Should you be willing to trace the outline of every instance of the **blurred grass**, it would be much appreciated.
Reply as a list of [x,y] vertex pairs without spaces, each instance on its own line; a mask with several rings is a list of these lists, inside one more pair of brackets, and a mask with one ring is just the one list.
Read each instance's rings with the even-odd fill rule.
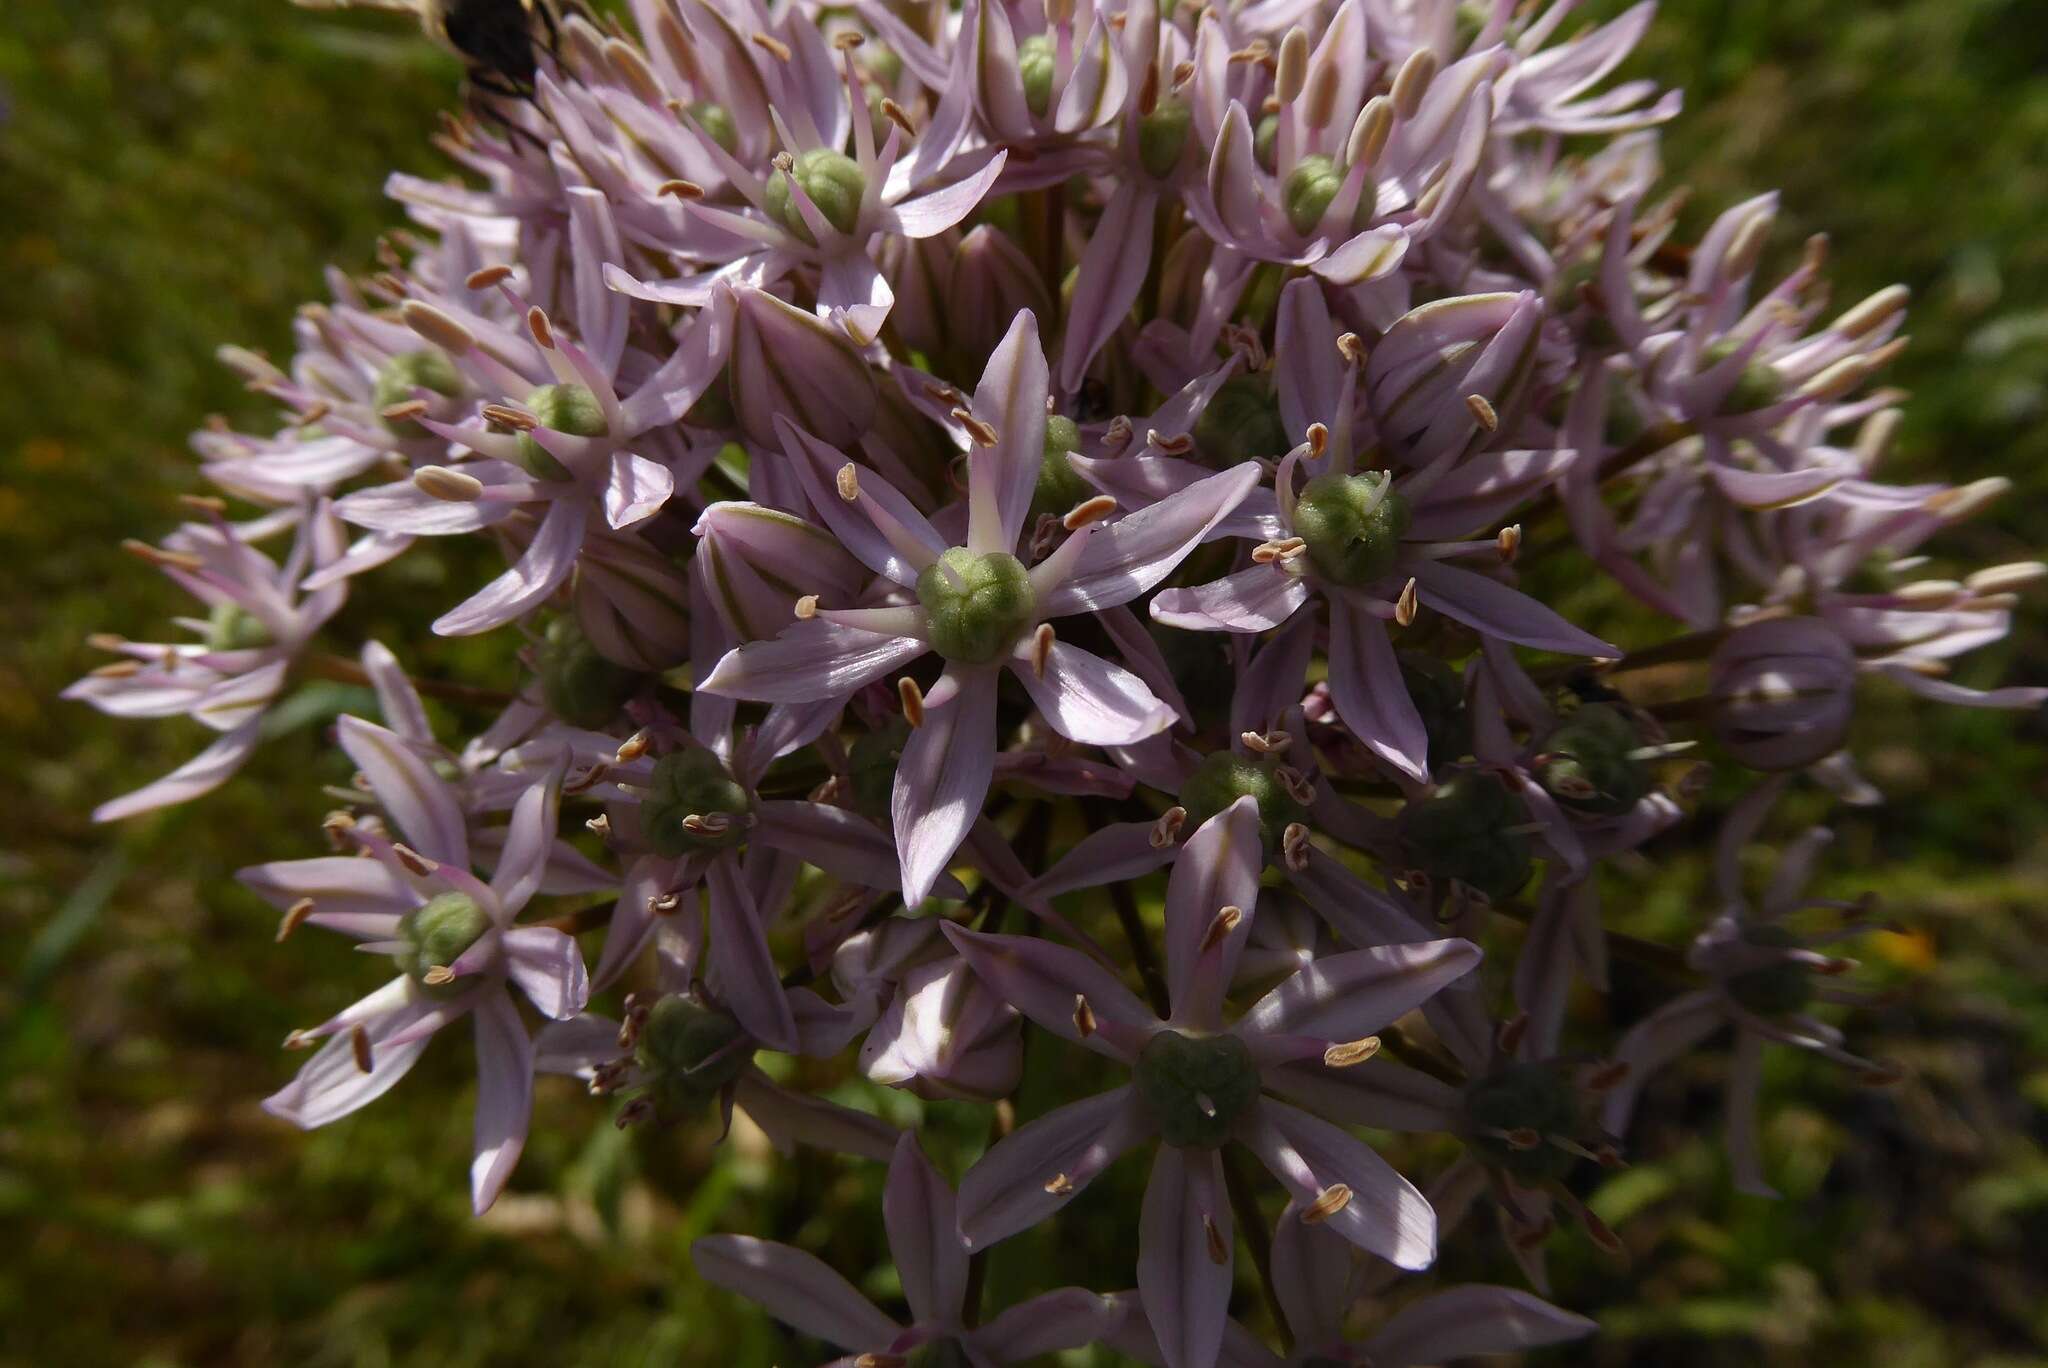
[[[803,1241],[890,1294],[870,1171],[834,1162],[774,1165],[744,1129],[713,1162],[709,1134],[623,1139],[570,1087],[546,1087],[516,1190],[482,1223],[466,1215],[467,1048],[443,1041],[392,1101],[345,1124],[300,1137],[255,1110],[296,1061],[267,1046],[378,978],[377,967],[313,936],[273,948],[271,917],[226,880],[240,863],[312,850],[320,777],[340,778],[314,717],[206,803],[108,830],[86,822],[93,803],[174,766],[202,742],[195,729],[113,723],[52,696],[93,661],[80,644],[92,629],[147,635],[178,599],[116,545],[166,529],[193,480],[182,437],[207,413],[262,416],[210,355],[225,340],[287,352],[292,309],[320,293],[323,263],[366,269],[376,233],[396,221],[378,190],[388,169],[441,173],[422,137],[453,91],[454,69],[392,25],[292,13],[281,0],[10,0],[0,33],[0,383],[0,761],[10,787],[0,866],[0,936],[18,947],[0,982],[0,1364],[796,1364],[816,1359],[687,1274],[688,1239],[717,1227]],[[1732,1197],[1716,1147],[1720,1061],[1710,1053],[1658,1087],[1637,1163],[1593,1198],[1635,1251],[1626,1270],[1596,1259],[1569,1233],[1553,1242],[1561,1301],[1599,1313],[1607,1337],[1556,1361],[1605,1364],[2011,1368],[2048,1363],[2048,1153],[2048,862],[2041,720],[1880,703],[1863,723],[1859,749],[1894,801],[1844,820],[1830,870],[1845,890],[1868,868],[1909,932],[1876,947],[1899,1003],[1859,1020],[1855,1043],[1913,1066],[1906,1086],[1870,1095],[1801,1060],[1773,1059],[1766,1156],[1784,1203]],[[2020,489],[1949,549],[1972,564],[2037,555],[2048,538],[2048,35],[2034,0],[1668,0],[1637,69],[1688,89],[1691,108],[1670,133],[1669,165],[1697,189],[1694,222],[1759,187],[1783,186],[1782,254],[1824,225],[1843,304],[1896,279],[1914,286],[1913,346],[1892,377],[1914,391],[1900,470],[1960,478],[2007,473]],[[1042,1268],[1105,1288],[1127,1278],[1140,1167],[1124,1164],[1059,1227],[1003,1246],[991,1290],[1031,1286]],[[1678,937],[1701,907],[1698,854],[1658,850],[1657,880],[1622,879],[1610,900],[1642,934]],[[425,611],[448,598],[425,561],[358,594],[344,630],[422,640]],[[2013,643],[1973,666],[1969,681],[2048,678],[2048,633],[2034,608]],[[955,1170],[980,1142],[976,1119],[937,1107],[930,1122]],[[1450,1274],[1512,1280],[1487,1241],[1458,1241]],[[1657,987],[1629,977],[1613,1009],[1632,1020]]]

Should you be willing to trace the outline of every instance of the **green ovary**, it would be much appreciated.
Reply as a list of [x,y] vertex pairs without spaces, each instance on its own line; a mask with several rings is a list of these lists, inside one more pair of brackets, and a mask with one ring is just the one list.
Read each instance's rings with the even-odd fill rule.
[[[583,385],[550,384],[536,388],[527,397],[525,408],[548,430],[583,437],[602,437],[608,430],[602,407],[592,391]],[[572,479],[571,472],[528,432],[518,436],[517,463],[537,478],[553,480]]]
[[827,222],[841,233],[852,233],[857,225],[866,182],[856,162],[841,152],[827,148],[814,148],[796,156],[791,172],[776,171],[766,185],[765,196],[768,209],[790,231],[809,243],[814,238],[798,207],[792,189],[791,174]]
[[1197,1037],[1166,1029],[1151,1037],[1134,1065],[1134,1082],[1140,1101],[1157,1126],[1165,1143],[1179,1147],[1217,1148],[1229,1138],[1234,1124],[1257,1100],[1261,1084],[1257,1067],[1243,1041],[1232,1035]]
[[[692,853],[733,848],[745,840],[752,803],[751,795],[730,776],[722,762],[710,751],[694,748],[663,756],[656,765],[648,794],[641,807],[641,822],[646,839],[657,854],[670,858]],[[686,824],[687,817],[711,819],[708,823]]]
[[920,574],[917,584],[918,597],[927,614],[932,647],[947,660],[964,664],[990,664],[1000,659],[1035,619],[1035,599],[1027,570],[1016,557],[999,551],[979,555],[962,548],[951,548]]
[[473,900],[462,893],[450,892],[439,895],[401,918],[396,939],[404,944],[396,955],[401,968],[423,992],[435,996],[451,996],[466,990],[469,985],[462,980],[437,985],[425,982],[430,971],[451,965],[480,940],[491,927],[489,915]]
[[1293,532],[1306,542],[1309,559],[1319,574],[1336,584],[1359,588],[1389,575],[1397,562],[1401,540],[1410,526],[1410,509],[1404,498],[1386,487],[1393,477],[1388,471],[1353,475],[1331,474],[1314,478],[1300,491],[1292,517]]

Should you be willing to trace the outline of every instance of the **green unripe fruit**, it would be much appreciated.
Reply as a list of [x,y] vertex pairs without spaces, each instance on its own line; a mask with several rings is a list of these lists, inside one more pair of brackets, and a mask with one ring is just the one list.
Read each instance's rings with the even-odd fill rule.
[[[1723,412],[1745,413],[1769,407],[1784,398],[1787,383],[1781,372],[1767,363],[1752,361],[1744,367],[1735,385],[1723,403]],[[1740,344],[1732,339],[1724,339],[1707,347],[1700,356],[1700,370],[1706,370],[1725,361],[1739,350]]]
[[1268,856],[1278,850],[1287,825],[1307,821],[1307,810],[1278,778],[1281,763],[1275,756],[1253,757],[1225,751],[1208,755],[1181,785],[1180,800],[1187,813],[1186,829],[1191,832],[1245,796],[1252,797],[1257,803],[1262,841]]
[[1290,223],[1299,234],[1313,234],[1344,183],[1344,171],[1333,158],[1319,154],[1311,154],[1300,159],[1287,176],[1282,187],[1283,205]]
[[1185,99],[1169,95],[1161,98],[1152,113],[1141,116],[1137,124],[1139,162],[1148,174],[1163,179],[1170,175],[1179,163],[1187,143],[1192,121],[1192,108]]
[[1399,555],[1401,539],[1410,527],[1410,509],[1405,499],[1390,488],[1392,474],[1385,471],[1353,475],[1327,474],[1314,478],[1300,491],[1292,517],[1292,530],[1306,542],[1309,559],[1321,577],[1340,585],[1360,588],[1383,578],[1393,570]]
[[[1737,1003],[1760,1016],[1774,1018],[1800,1011],[1813,1000],[1813,986],[1809,970],[1798,963],[1787,961],[1733,975],[1726,981],[1725,990]],[[1765,924],[1746,928],[1742,938],[1753,947],[1792,948],[1798,939],[1783,927]]]
[[730,111],[724,105],[711,101],[697,101],[687,105],[687,112],[719,147],[728,154],[734,154],[738,147],[738,133],[736,121]]
[[1443,887],[1455,881],[1494,901],[1503,901],[1518,892],[1530,877],[1533,862],[1527,837],[1511,829],[1527,819],[1502,784],[1488,775],[1463,774],[1441,787],[1429,798],[1409,803],[1397,823],[1402,846],[1413,866]]
[[673,1122],[701,1114],[749,1066],[754,1052],[738,1022],[727,1013],[674,994],[656,1001],[642,1027],[634,1061],[648,1080],[648,1096],[660,1121]]
[[1423,721],[1428,740],[1427,763],[1431,768],[1457,759],[1471,752],[1470,721],[1465,708],[1463,680],[1457,670],[1435,657],[1400,651],[1397,656],[1405,686]]
[[1258,1100],[1261,1076],[1246,1044],[1233,1034],[1196,1037],[1165,1029],[1154,1035],[1142,1049],[1132,1071],[1139,1100],[1157,1126],[1165,1143],[1182,1148],[1218,1148],[1230,1138],[1233,1124]]
[[1056,53],[1051,37],[1040,34],[1026,37],[1018,47],[1018,68],[1026,104],[1032,115],[1044,117],[1050,107],[1053,82],[1056,74]]
[[[583,437],[600,437],[607,434],[608,428],[602,408],[594,393],[586,386],[571,384],[548,384],[534,389],[527,397],[525,406],[544,427],[552,431]],[[573,478],[570,471],[528,432],[518,436],[516,462],[536,478],[561,481]]]
[[973,1361],[957,1338],[949,1337],[927,1342],[914,1348],[908,1356],[906,1368],[973,1368]]
[[949,549],[921,573],[916,584],[919,600],[927,614],[932,647],[948,661],[978,665],[1000,660],[1035,619],[1035,598],[1026,568],[1014,556],[1000,551],[979,555],[958,547]]
[[1033,496],[1032,511],[1034,515],[1061,516],[1097,492],[1073,468],[1068,458],[1080,445],[1078,425],[1069,417],[1054,415],[1047,418],[1041,465]]
[[[378,411],[413,400],[416,390],[422,388],[446,397],[459,396],[465,388],[462,376],[447,356],[436,348],[396,354],[387,361],[377,375],[373,393],[373,405]],[[397,421],[379,418],[387,430],[401,438],[417,438],[431,435],[416,420],[402,419]]]
[[[1550,1136],[1572,1136],[1580,1127],[1580,1103],[1572,1083],[1547,1064],[1511,1062],[1467,1086],[1464,1097],[1467,1142],[1482,1158],[1527,1186],[1562,1178],[1576,1162],[1574,1154],[1547,1141]],[[1539,1138],[1538,1145],[1517,1149],[1502,1132],[1529,1131]]]
[[[796,181],[826,221],[841,233],[852,233],[857,225],[866,182],[857,163],[842,152],[828,148],[813,148],[795,157],[792,170]],[[808,243],[815,240],[794,199],[790,172],[776,171],[765,186],[765,201],[771,214],[793,233]]]
[[595,730],[609,725],[639,685],[640,675],[600,655],[572,618],[562,617],[549,623],[535,658],[544,700],[550,711],[570,725]]
[[891,810],[895,775],[909,735],[909,725],[899,717],[882,728],[863,733],[851,747],[848,758],[848,773],[853,807],[868,816],[887,821]]
[[1225,382],[1209,400],[1192,432],[1200,452],[1217,468],[1228,468],[1259,457],[1282,457],[1291,445],[1275,399],[1268,384],[1259,377],[1237,376]]
[[1254,151],[1256,163],[1270,175],[1275,172],[1280,121],[1278,114],[1266,114],[1260,120],[1254,133]]
[[491,927],[490,916],[474,901],[464,894],[448,891],[401,917],[396,938],[404,947],[395,954],[402,970],[422,992],[435,997],[453,997],[473,986],[468,977],[433,985],[425,981],[431,970],[448,967],[476,944]]
[[260,649],[273,643],[270,632],[261,619],[230,600],[215,604],[209,614],[206,647],[213,651],[226,651]]
[[[657,763],[640,813],[644,836],[655,853],[672,859],[686,854],[734,848],[746,839],[753,797],[733,779],[717,756],[708,750],[694,747],[663,756]],[[693,817],[706,820],[685,825]]]
[[1635,728],[1620,709],[1610,704],[1594,703],[1579,707],[1548,739],[1534,771],[1543,788],[1565,806],[1591,815],[1612,816],[1628,811],[1650,791],[1651,777],[1648,765],[1632,756],[1643,744]]

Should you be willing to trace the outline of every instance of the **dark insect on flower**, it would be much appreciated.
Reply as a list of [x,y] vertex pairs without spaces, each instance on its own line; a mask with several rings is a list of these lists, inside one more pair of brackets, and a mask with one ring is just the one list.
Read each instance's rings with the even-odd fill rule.
[[557,0],[293,0],[299,7],[313,9],[371,9],[415,15],[427,35],[462,61],[472,85],[489,93],[520,99],[532,94],[537,69],[536,30],[544,32],[546,45],[552,50],[558,36]]

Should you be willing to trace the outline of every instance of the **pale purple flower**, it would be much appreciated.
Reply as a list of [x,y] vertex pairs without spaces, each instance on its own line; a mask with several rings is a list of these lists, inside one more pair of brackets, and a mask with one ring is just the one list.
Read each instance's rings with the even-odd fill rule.
[[[929,893],[973,823],[994,772],[996,676],[1007,666],[1058,732],[1083,744],[1128,745],[1170,727],[1175,716],[1135,674],[1087,650],[1058,641],[1049,619],[1117,607],[1156,585],[1244,495],[1258,477],[1255,466],[1216,475],[1144,510],[1081,527],[1027,572],[1016,558],[1042,456],[1048,374],[1031,314],[1020,315],[975,392],[971,415],[980,438],[968,458],[968,505],[965,544],[954,544],[888,483],[797,428],[784,424],[785,451],[798,466],[820,518],[875,572],[919,598],[870,608],[818,609],[770,642],[743,644],[728,654],[699,686],[707,692],[771,702],[805,702],[841,698],[939,648],[949,663],[936,684],[912,698],[912,731],[896,779],[893,812],[905,900],[914,904]],[[965,599],[972,590],[962,575],[989,576],[994,604]],[[953,615],[935,642],[930,610]]]
[[890,1162],[882,1214],[912,1320],[906,1327],[883,1313],[821,1259],[790,1246],[734,1234],[703,1237],[692,1245],[692,1258],[701,1277],[753,1301],[793,1328],[849,1351],[833,1367],[905,1362],[915,1351],[952,1352],[976,1367],[1027,1362],[1067,1349],[1084,1347],[1116,1332],[1127,1314],[1126,1303],[1075,1287],[1061,1288],[1024,1301],[978,1324],[968,1324],[968,1255],[957,1231],[955,1194],[926,1158],[914,1135],[903,1135]]
[[[198,600],[209,616],[176,620],[201,639],[195,642],[149,643],[98,637],[96,643],[124,658],[76,681],[61,695],[120,717],[190,717],[221,736],[172,773],[95,809],[95,821],[111,821],[187,801],[217,788],[240,769],[260,743],[264,718],[285,687],[294,661],[345,602],[345,584],[302,593],[300,580],[341,556],[342,530],[325,501],[281,510],[247,525],[233,526],[217,513],[209,523],[186,524],[159,549],[136,541],[129,546]],[[281,564],[265,556],[253,543],[288,530],[293,541]]]
[[1034,939],[945,930],[975,971],[1042,1028],[1133,1068],[1133,1082],[1037,1118],[996,1144],[962,1181],[960,1228],[971,1246],[981,1248],[1038,1223],[1063,1207],[1119,1155],[1150,1138],[1162,1139],[1142,1212],[1138,1281],[1170,1368],[1208,1368],[1217,1361],[1231,1284],[1232,1224],[1217,1147],[1231,1140],[1247,1145],[1294,1196],[1346,1239],[1404,1268],[1425,1268],[1435,1259],[1435,1218],[1421,1196],[1363,1141],[1302,1108],[1260,1094],[1268,1087],[1287,1092],[1284,1066],[1300,1061],[1363,1057],[1366,1038],[1474,968],[1480,952],[1461,939],[1359,950],[1327,957],[1289,977],[1226,1028],[1223,1003],[1255,913],[1260,853],[1257,805],[1246,797],[1202,826],[1179,855],[1167,890],[1167,969],[1172,1011],[1162,1021],[1110,973],[1081,953]]
[[349,716],[339,722],[340,740],[404,845],[359,820],[339,830],[361,853],[262,865],[240,871],[242,881],[295,918],[355,937],[366,951],[393,954],[404,970],[390,983],[314,1028],[293,1033],[288,1045],[326,1041],[290,1084],[265,1101],[265,1109],[304,1128],[326,1125],[376,1100],[408,1073],[436,1031],[467,1016],[474,1024],[478,1074],[472,1195],[478,1213],[489,1207],[505,1187],[525,1142],[531,1106],[534,1049],[509,991],[515,986],[545,1017],[561,1020],[581,1012],[590,989],[581,954],[573,939],[553,927],[517,924],[516,918],[542,886],[555,836],[560,773],[533,782],[515,806],[495,873],[487,884],[472,873],[471,822],[452,788],[395,733]]

